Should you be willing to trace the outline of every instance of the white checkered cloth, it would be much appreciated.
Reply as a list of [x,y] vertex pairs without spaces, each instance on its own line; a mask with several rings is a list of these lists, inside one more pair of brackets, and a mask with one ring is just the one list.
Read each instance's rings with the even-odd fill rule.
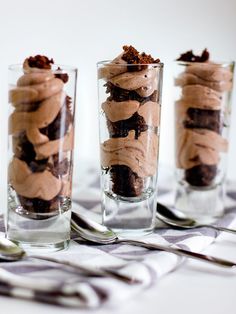
[[[111,269],[120,274],[126,275],[132,279],[136,279],[136,283],[130,284],[111,277],[102,278],[102,277],[85,276],[69,267],[60,266],[56,263],[29,258],[16,262],[0,262],[0,294],[10,296],[66,306],[76,307],[95,308],[106,305],[116,305],[123,301],[136,295],[144,289],[151,288],[160,278],[180,265],[185,260],[173,254],[122,244],[100,245],[88,244],[72,235],[72,240],[68,250],[52,253],[51,256],[57,259],[100,269]],[[207,228],[191,230],[174,230],[163,226],[155,229],[154,234],[145,237],[145,241],[165,245],[172,245],[189,250],[199,252],[212,243],[219,234]],[[73,210],[87,215],[96,220],[100,220],[101,216],[99,178],[95,169],[90,169],[79,185],[74,190],[74,197]],[[226,215],[217,223],[222,226],[229,227],[236,219],[236,191],[229,185],[227,197]],[[173,193],[165,188],[165,181],[169,184],[169,180],[159,180],[164,184],[159,192],[159,201],[171,204],[173,200]],[[4,228],[3,217],[0,217],[0,236],[4,237]]]

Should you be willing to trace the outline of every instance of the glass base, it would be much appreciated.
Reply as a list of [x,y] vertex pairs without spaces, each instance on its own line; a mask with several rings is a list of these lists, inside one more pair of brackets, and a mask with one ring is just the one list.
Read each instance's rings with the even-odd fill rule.
[[127,239],[127,238],[132,239],[136,238],[134,239],[142,238],[145,236],[150,234],[153,233],[154,227],[145,229],[119,229],[113,228],[110,226],[106,224],[106,226],[112,229],[118,236],[118,237],[122,239],[122,238]]
[[31,252],[32,254],[36,253],[40,254],[41,253],[50,253],[55,252],[61,250],[67,249],[69,245],[70,240],[69,239],[61,242],[50,244],[45,244],[20,242],[15,240],[8,237],[8,239],[14,242],[22,248],[30,256]]
[[9,189],[8,200],[8,212],[6,234],[8,239],[18,244],[28,252],[34,251],[45,252],[51,252],[65,249],[68,245],[70,236],[71,200],[68,198],[64,198],[56,210],[52,212],[41,213],[37,208],[33,208],[30,211],[23,208],[18,201],[16,193],[11,189]]
[[155,194],[154,191],[147,191],[147,193],[143,193],[140,198],[126,197],[121,197],[109,191],[110,192],[105,191],[103,194],[102,206],[103,214],[103,224],[111,229],[115,232],[122,237],[139,237],[148,234],[152,233],[155,225],[156,192]]
[[176,195],[175,200],[175,207],[186,214],[187,216],[192,218],[201,223],[211,223],[213,222],[224,214],[224,201],[225,191],[224,184],[219,184],[211,187],[203,188],[193,187],[189,185],[179,183],[177,187]]

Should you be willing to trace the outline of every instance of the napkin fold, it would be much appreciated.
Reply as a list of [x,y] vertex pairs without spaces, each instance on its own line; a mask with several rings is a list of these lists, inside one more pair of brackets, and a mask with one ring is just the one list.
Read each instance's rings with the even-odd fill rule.
[[[87,244],[84,240],[78,238],[76,234],[72,234],[72,240],[68,250],[51,253],[51,257],[55,258],[59,261],[63,261],[97,269],[110,270],[116,273],[124,275],[134,280],[133,285],[111,277],[105,278],[85,275],[69,266],[62,265],[29,257],[20,261],[8,263],[0,262],[0,295],[4,295],[54,304],[73,307],[96,308],[105,304],[114,305],[129,298],[154,285],[162,277],[179,266],[185,259],[173,254],[119,243],[108,245]],[[193,251],[199,252],[212,243],[217,237],[219,233],[207,228],[202,228],[191,230],[175,230],[160,225],[152,234],[144,238],[145,242],[162,244],[167,246],[171,245]],[[96,171],[90,170],[82,186],[74,188],[74,195],[73,210],[87,215],[93,219],[100,221],[100,202],[99,179]],[[233,189],[233,185],[228,185],[228,192],[226,202],[226,215],[217,223],[221,226],[228,227],[236,221],[236,190]],[[159,201],[173,203],[173,193],[164,187],[159,190]],[[0,215],[0,237],[4,237],[4,228],[3,217]]]

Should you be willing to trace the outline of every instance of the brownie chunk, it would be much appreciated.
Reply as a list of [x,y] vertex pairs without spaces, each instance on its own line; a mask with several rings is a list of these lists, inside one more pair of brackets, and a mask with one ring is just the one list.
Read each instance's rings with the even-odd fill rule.
[[34,160],[29,162],[28,165],[31,171],[34,172],[43,172],[47,167],[48,159],[44,159],[42,160]]
[[69,78],[68,74],[67,73],[63,73],[62,69],[59,67],[57,69],[57,73],[55,75],[56,78],[61,79],[64,84],[68,82]]
[[67,132],[70,125],[72,121],[72,117],[70,107],[70,98],[66,96],[65,103],[56,117],[53,122],[46,127],[40,129],[40,132],[45,135],[51,140],[55,140],[60,138],[64,136]]
[[141,132],[145,132],[148,128],[148,126],[145,121],[143,117],[141,116],[136,112],[129,119],[117,121],[118,122],[112,122],[109,120],[107,120],[107,124],[110,136],[110,137],[114,138],[121,137],[127,137],[130,130],[134,130],[135,132],[135,138],[138,139],[138,138],[141,134]]
[[14,157],[15,157],[27,163],[27,164],[32,172],[41,172],[45,170],[47,166],[48,159],[36,160],[35,161],[36,156],[35,149],[34,151],[34,146],[32,144],[28,139],[26,135],[26,131],[22,132],[18,135],[13,137],[13,145]]
[[143,185],[143,179],[141,178],[134,172],[128,167],[124,165],[115,165],[110,168],[111,179],[113,183],[112,190],[115,194],[126,197],[134,197],[138,196],[142,193]]
[[188,183],[193,186],[201,187],[205,187],[211,185],[217,173],[217,166],[215,165],[203,165],[205,164],[201,165],[195,166],[189,169],[185,170],[185,178]]
[[68,171],[70,164],[67,158],[62,159],[64,160],[59,160],[59,155],[57,154],[55,155],[53,155],[53,163],[49,163],[48,165],[50,170],[54,176],[58,177],[66,174]]
[[33,198],[33,199],[18,195],[18,198],[22,207],[30,213],[33,215],[29,214],[29,218],[36,219],[46,219],[50,217],[52,215],[46,216],[41,216],[40,214],[52,213],[55,212],[55,215],[58,214],[58,210],[60,207],[60,200],[58,196],[49,201],[44,200],[37,198]]
[[28,164],[33,160],[35,159],[36,155],[34,148],[31,142],[30,143],[26,135],[26,131],[22,132],[16,136],[13,136],[13,149],[15,156],[16,157],[23,161],[24,161]]
[[27,59],[29,66],[33,68],[45,69],[47,70],[51,69],[51,64],[55,64],[54,63],[53,59],[49,59],[48,57],[40,55],[37,55],[33,57],[31,56]]
[[32,172],[42,172],[47,169],[52,172],[54,176],[58,177],[67,173],[69,168],[69,162],[67,158],[62,159],[64,160],[59,160],[59,156],[60,155],[56,154],[52,156],[52,161],[50,161],[50,163],[48,158],[40,160],[35,160],[36,154],[33,145],[29,142],[25,132],[21,132],[18,136],[14,138],[13,143],[14,147],[14,151],[15,157],[19,158],[21,160],[26,162]]
[[220,110],[210,110],[194,108],[189,108],[187,111],[187,118],[183,123],[185,128],[203,128],[214,131],[215,132],[220,134],[222,129],[221,112]]
[[198,55],[200,56],[194,54],[192,50],[190,50],[180,55],[181,56],[177,59],[176,59],[177,61],[194,62],[205,62],[209,60],[210,56],[210,55],[207,49],[204,49],[201,54],[202,55]]
[[145,64],[159,63],[160,61],[160,59],[156,59],[156,61],[151,55],[147,55],[145,52],[139,53],[133,46],[129,45],[131,46],[124,45],[123,48],[124,52],[122,58],[125,61],[129,64],[133,64],[138,66],[130,67],[129,67],[128,71],[139,71],[145,68]]

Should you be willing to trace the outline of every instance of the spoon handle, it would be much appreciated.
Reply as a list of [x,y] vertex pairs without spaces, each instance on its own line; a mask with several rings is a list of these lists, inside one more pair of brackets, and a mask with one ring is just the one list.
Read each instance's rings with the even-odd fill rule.
[[217,231],[230,232],[228,233],[236,234],[236,229],[232,229],[218,226],[211,225],[205,224],[200,224],[202,225],[198,225],[198,227],[205,227],[213,229]]
[[208,262],[215,265],[224,267],[229,268],[236,268],[236,263],[216,257],[211,256],[202,254],[178,248],[174,248],[172,247],[155,244],[145,243],[140,241],[134,240],[130,240],[120,239],[118,242],[144,247],[148,249],[152,249],[155,250],[155,249],[168,252],[171,253],[181,256],[189,257],[190,258]]
[[59,260],[56,258],[45,256],[34,255],[30,255],[27,257],[32,258],[39,259],[45,261],[56,263],[60,265],[66,266],[72,269],[73,271],[78,272],[85,275],[95,277],[109,277],[114,278],[120,280],[129,284],[135,284],[139,283],[139,280],[130,277],[119,273],[114,270],[106,268],[106,269],[93,268],[91,267],[79,265],[70,261],[63,260]]

